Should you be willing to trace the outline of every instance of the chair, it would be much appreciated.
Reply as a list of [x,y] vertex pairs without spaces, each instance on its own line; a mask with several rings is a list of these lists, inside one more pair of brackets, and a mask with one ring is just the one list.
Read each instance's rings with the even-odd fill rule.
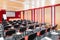
[[14,22],[11,21],[7,21],[11,24]]
[[21,24],[24,26],[26,26],[26,24]]
[[22,32],[26,31],[26,27],[20,27],[20,32]]
[[6,26],[5,25],[4,30],[7,30],[12,27],[10,26]]
[[7,31],[6,34],[6,36],[12,36],[12,32],[11,31]]
[[19,28],[19,24],[17,22],[14,26],[14,28]]
[[17,23],[20,24],[22,23],[21,20],[18,20]]
[[30,28],[28,29],[34,29],[34,25],[32,25],[28,27]]
[[12,24],[15,25],[17,22],[15,19]]
[[18,22],[15,20],[13,20],[13,22]]
[[43,30],[40,32],[40,36],[41,35],[45,34],[46,30]]
[[52,27],[53,30],[58,26],[56,25]]
[[30,35],[29,36],[28,40],[34,40],[36,37],[36,33]]
[[25,40],[25,38],[21,38],[23,39],[19,39],[21,40]]
[[39,25],[34,26],[37,27],[39,27]]
[[46,23],[41,23],[41,25],[46,25]]
[[13,36],[11,35],[16,33],[16,31],[14,30],[10,30],[6,32],[6,36]]
[[50,28],[49,29],[48,27],[47,32],[50,32]]
[[31,21],[27,20],[27,23],[30,24],[31,24]]

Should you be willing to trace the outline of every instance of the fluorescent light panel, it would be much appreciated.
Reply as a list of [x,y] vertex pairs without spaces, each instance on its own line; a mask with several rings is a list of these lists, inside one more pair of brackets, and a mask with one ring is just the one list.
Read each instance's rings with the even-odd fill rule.
[[56,0],[50,0],[50,2],[53,6],[54,5]]
[[43,7],[45,4],[45,0],[41,0],[41,6]]
[[29,0],[25,0],[24,3],[24,9],[29,9],[29,2],[30,4]]
[[18,3],[23,4],[25,3],[20,1],[14,0],[10,0],[10,2],[15,2]]
[[19,7],[11,6],[7,6],[9,7],[19,9]]

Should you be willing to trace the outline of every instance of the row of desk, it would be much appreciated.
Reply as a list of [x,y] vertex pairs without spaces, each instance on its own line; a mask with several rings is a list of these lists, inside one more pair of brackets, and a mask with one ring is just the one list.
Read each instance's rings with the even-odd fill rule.
[[[8,24],[9,26],[6,25],[2,27],[4,27],[4,37],[5,37],[5,40],[34,40],[36,38],[36,36],[41,36],[44,35],[45,33],[50,32],[50,30],[54,30],[57,27],[57,25],[54,26],[52,27],[52,26],[48,26],[47,28],[46,23],[31,22],[31,21],[27,21],[25,20],[22,22],[19,20],[17,23],[16,21],[13,21],[14,23],[13,23],[9,21]],[[16,25],[16,24],[18,24]],[[15,26],[17,26],[15,27]],[[9,23],[10,22],[10,23]],[[19,23],[18,22],[19,22]],[[21,23],[20,23],[21,22]],[[11,31],[12,30],[12,31]]]

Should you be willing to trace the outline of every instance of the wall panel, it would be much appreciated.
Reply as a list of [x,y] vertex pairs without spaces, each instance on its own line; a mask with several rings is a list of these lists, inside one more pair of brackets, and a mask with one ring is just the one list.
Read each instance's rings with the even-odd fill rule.
[[31,12],[31,20],[34,21],[35,21],[35,9],[32,9]]
[[41,9],[39,8],[40,9],[35,9],[35,21],[40,23],[41,21]]
[[31,10],[28,10],[28,17],[27,15],[29,21],[30,19],[31,21]]
[[23,11],[21,11],[21,19],[23,19]]
[[39,21],[38,20],[38,11],[39,10],[35,9],[35,22]]
[[58,24],[58,29],[60,29],[60,6],[56,6],[56,11],[55,9],[56,13],[56,24]]
[[49,7],[50,8],[45,8],[45,22],[51,24],[51,8]]
[[29,12],[25,11],[24,11],[24,19],[28,20],[27,16],[29,15],[27,13]]

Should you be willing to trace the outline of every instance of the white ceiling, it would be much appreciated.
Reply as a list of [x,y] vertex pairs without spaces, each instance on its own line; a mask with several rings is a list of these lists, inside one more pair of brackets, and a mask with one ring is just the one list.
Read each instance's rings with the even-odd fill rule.
[[[46,5],[50,5],[56,3],[54,4],[59,4],[60,2],[60,0],[54,0],[56,1],[52,0],[3,0],[5,1],[1,0],[0,1],[0,8],[8,10],[12,9],[10,10],[18,10],[29,9],[37,7],[45,6]],[[52,3],[52,1],[53,1],[53,2]]]

